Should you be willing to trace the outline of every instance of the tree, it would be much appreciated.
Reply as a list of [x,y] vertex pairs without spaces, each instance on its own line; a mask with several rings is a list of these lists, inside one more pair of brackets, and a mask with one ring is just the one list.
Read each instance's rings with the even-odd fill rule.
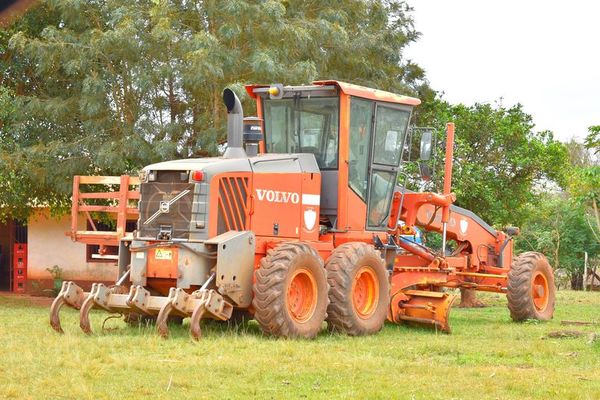
[[588,129],[589,133],[585,140],[585,144],[587,148],[592,149],[596,154],[600,153],[600,124],[595,126],[590,126]]
[[583,207],[584,212],[588,218],[586,220],[589,226],[596,238],[598,244],[600,245],[600,165],[589,165],[591,166],[577,168],[574,170],[571,181],[570,191],[575,201]]
[[44,83],[43,77],[37,77],[35,73],[35,64],[30,60],[23,57],[17,57],[14,51],[9,46],[9,39],[18,32],[22,32],[27,35],[39,36],[47,24],[57,19],[57,14],[51,11],[45,4],[37,6],[20,19],[16,20],[11,26],[0,30],[0,221],[10,217],[23,220],[27,218],[31,209],[38,204],[52,205],[56,211],[65,207],[64,197],[58,196],[44,184],[46,174],[44,170],[29,165],[27,158],[19,154],[19,137],[16,133],[19,125],[19,114],[22,110],[18,98],[26,93],[35,93]]
[[[588,246],[594,248],[600,247],[600,161],[596,156],[599,154],[600,126],[589,127],[590,133],[584,144],[570,144],[570,147],[577,147],[579,150],[575,156],[571,158],[571,170],[569,182],[568,192],[574,205],[581,211],[581,216],[586,223],[595,241]],[[590,153],[595,149],[594,156]]]
[[528,219],[524,223],[521,236],[516,238],[517,249],[521,251],[537,251],[545,254],[555,271],[561,269],[567,272],[571,280],[571,286],[575,289],[581,289],[583,270],[584,251],[592,258],[600,254],[600,245],[585,217],[585,210],[582,204],[569,197],[566,192],[559,194],[545,194],[540,202],[535,205],[531,204],[527,206]]
[[[457,196],[457,205],[474,211],[489,223],[501,228],[507,225],[519,225],[526,217],[526,204],[537,202],[540,193],[548,187],[557,186],[567,186],[567,176],[568,154],[564,145],[553,138],[552,132],[534,132],[532,117],[524,112],[521,105],[506,107],[501,104],[452,105],[437,98],[434,102],[425,105],[418,118],[419,125],[429,125],[437,128],[440,141],[444,144],[443,130],[446,122],[454,122],[456,126],[454,160],[454,167],[452,179],[453,190]],[[434,183],[437,188],[441,188],[443,179],[443,162],[437,162]],[[438,159],[443,159],[443,146],[438,151]]]
[[[424,104],[417,116],[418,125],[436,127],[440,139],[444,142],[443,128],[446,122],[454,122],[456,126],[452,187],[457,196],[457,205],[473,211],[499,229],[508,225],[521,225],[527,218],[527,205],[539,203],[541,193],[547,185],[566,186],[566,173],[563,166],[568,165],[568,155],[564,146],[554,139],[551,132],[534,132],[532,117],[524,112],[521,105],[506,107],[500,103],[495,104],[453,105],[441,99],[437,98]],[[468,307],[483,305],[477,300],[475,290],[461,289],[461,306]],[[439,191],[442,187],[443,173],[443,163],[437,161],[433,184]],[[444,150],[443,146],[437,150],[437,158],[443,160]]]
[[[224,136],[224,110],[221,104],[221,90],[231,85],[244,101],[248,99],[240,85],[250,82],[308,83],[316,78],[339,79],[404,93],[427,92],[423,70],[402,56],[403,49],[419,37],[413,26],[410,7],[404,1],[390,0],[363,1],[357,0],[306,2],[239,0],[209,1],[153,0],[124,1],[49,0],[25,17],[37,16],[34,30],[25,25],[16,30],[3,54],[13,64],[26,66],[24,79],[17,79],[18,72],[4,69],[4,86],[13,91],[10,97],[16,111],[13,122],[0,128],[0,137],[15,139],[0,145],[2,169],[29,182],[24,188],[13,188],[16,197],[3,199],[13,205],[0,212],[5,218],[7,211],[25,216],[31,209],[31,199],[44,203],[60,204],[69,198],[71,175],[134,173],[142,166],[153,161],[199,155],[214,155]],[[42,193],[28,192],[30,187],[43,188]],[[252,111],[252,104],[246,103],[246,109]],[[37,30],[41,18],[45,23]]]

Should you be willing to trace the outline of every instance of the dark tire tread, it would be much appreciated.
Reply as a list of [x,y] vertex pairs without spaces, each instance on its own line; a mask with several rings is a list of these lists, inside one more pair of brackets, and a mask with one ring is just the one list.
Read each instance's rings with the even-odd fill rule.
[[[555,302],[555,288],[552,270],[546,258],[543,254],[536,252],[524,252],[514,258],[508,277],[507,293],[508,305],[511,317],[515,321],[524,321],[529,319],[548,320],[552,318],[554,312]],[[545,269],[550,291],[548,304],[545,310],[541,311],[537,310],[533,302],[531,290],[531,286],[534,272],[538,266]]]
[[[325,285],[325,294],[329,290],[322,259],[314,248],[303,242],[291,242],[281,244],[268,251],[267,255],[261,260],[260,265],[256,273],[256,280],[254,286],[254,293],[253,306],[255,311],[254,318],[260,326],[263,333],[277,337],[290,337],[313,338],[319,333],[320,326],[327,315],[326,312],[327,304],[317,305],[314,318],[320,319],[318,323],[318,328],[312,329],[309,333],[301,329],[291,321],[287,314],[285,299],[287,295],[285,282],[291,266],[296,258],[308,256],[318,261],[322,274],[322,279]],[[317,320],[313,325],[317,326]],[[322,308],[321,314],[318,309]],[[317,285],[319,277],[317,277]]]
[[327,261],[326,266],[328,281],[330,286],[329,295],[329,302],[327,322],[331,330],[345,333],[352,336],[359,336],[373,334],[381,330],[385,321],[389,304],[389,284],[388,279],[379,279],[380,293],[384,292],[386,301],[381,304],[381,298],[378,307],[370,321],[360,321],[356,315],[352,304],[351,291],[354,275],[359,267],[358,263],[367,257],[380,260],[380,264],[375,267],[383,269],[383,275],[387,275],[384,262],[379,252],[371,245],[361,242],[350,242],[337,247]]

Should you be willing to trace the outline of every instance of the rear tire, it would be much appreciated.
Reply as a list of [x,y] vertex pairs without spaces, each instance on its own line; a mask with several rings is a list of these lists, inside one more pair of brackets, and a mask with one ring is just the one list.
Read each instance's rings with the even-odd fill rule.
[[515,321],[523,321],[528,319],[547,320],[552,319],[554,311],[556,290],[554,282],[553,271],[546,258],[543,254],[535,252],[525,252],[514,258],[508,277],[507,299],[511,317]]
[[330,289],[329,296],[330,302],[327,321],[332,330],[344,332],[352,336],[369,335],[381,330],[386,319],[389,305],[389,286],[388,273],[380,253],[371,245],[365,243],[356,242],[344,244],[335,249],[327,261],[326,267]]
[[269,251],[267,256],[262,259],[259,268],[256,273],[253,304],[255,311],[254,317],[264,333],[277,337],[312,338],[317,335],[327,314],[328,299],[327,294],[329,288],[322,259],[314,249],[307,244],[299,242],[281,244]]

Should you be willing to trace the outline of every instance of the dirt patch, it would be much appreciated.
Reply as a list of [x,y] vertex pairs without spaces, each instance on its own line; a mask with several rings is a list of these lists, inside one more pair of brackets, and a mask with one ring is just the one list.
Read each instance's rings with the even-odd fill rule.
[[19,294],[11,292],[0,292],[0,301],[1,303],[3,298],[7,299],[10,301],[16,301],[24,303],[36,307],[49,307],[54,299],[47,297],[34,296],[26,294]]
[[554,331],[547,334],[547,338],[575,338],[580,337],[586,335],[586,333],[584,332],[573,330],[561,330],[557,331]]

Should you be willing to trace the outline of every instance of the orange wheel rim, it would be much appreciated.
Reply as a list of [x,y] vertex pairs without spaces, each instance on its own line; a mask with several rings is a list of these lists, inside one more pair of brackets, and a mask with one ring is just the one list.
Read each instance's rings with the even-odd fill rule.
[[548,282],[544,274],[537,272],[534,276],[532,282],[532,293],[533,301],[535,308],[539,311],[543,311],[547,306],[549,298],[549,289]]
[[379,289],[378,280],[372,268],[364,266],[360,268],[355,276],[352,287],[352,300],[353,306],[359,317],[363,319],[369,318],[375,311],[377,307],[379,298]]
[[305,322],[311,318],[316,308],[317,298],[317,286],[313,274],[306,269],[300,269],[295,271],[290,281],[287,294],[287,306],[289,313],[294,320],[301,323]]

